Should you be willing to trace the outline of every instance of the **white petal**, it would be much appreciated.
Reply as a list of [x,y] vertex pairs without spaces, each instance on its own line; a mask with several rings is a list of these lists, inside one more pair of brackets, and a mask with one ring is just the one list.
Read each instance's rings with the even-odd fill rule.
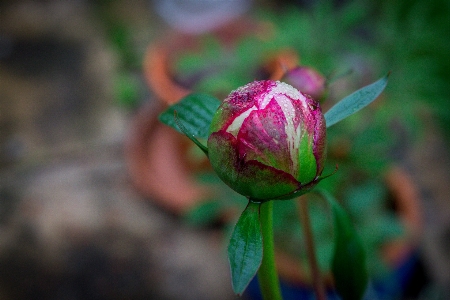
[[243,114],[238,115],[228,127],[226,131],[232,134],[236,137],[238,132],[240,129],[245,119],[249,116],[252,111],[257,109],[256,106],[252,106],[252,107],[242,113]]
[[286,83],[278,81],[277,81],[275,86],[273,86],[271,90],[266,94],[265,94],[263,99],[260,100],[259,105],[260,109],[264,109],[272,99],[274,96],[280,94],[285,95],[293,100],[304,100],[301,102],[305,103],[306,98],[296,89],[290,85]]

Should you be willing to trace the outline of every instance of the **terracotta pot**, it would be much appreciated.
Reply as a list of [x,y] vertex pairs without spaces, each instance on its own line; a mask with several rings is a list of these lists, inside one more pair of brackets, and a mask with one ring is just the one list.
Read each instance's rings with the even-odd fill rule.
[[[385,183],[387,187],[392,195],[397,214],[406,231],[405,235],[384,245],[381,250],[381,254],[387,265],[394,269],[404,262],[413,252],[417,248],[418,238],[420,237],[422,228],[422,217],[419,194],[410,176],[403,170],[400,167],[394,166],[385,174]],[[276,251],[276,261],[280,277],[292,284],[297,285],[307,285],[311,286],[312,282],[310,277],[309,268],[303,266],[293,257],[281,251]],[[327,287],[333,287],[333,279],[331,273],[323,274],[323,279]]]
[[383,256],[389,265],[395,266],[406,258],[417,246],[418,241],[421,235],[423,226],[423,220],[422,211],[419,193],[410,175],[399,167],[398,166],[390,168],[385,177],[385,181],[388,188],[394,197],[396,211],[407,233],[401,238],[385,245],[383,249]]
[[154,104],[148,103],[142,106],[130,124],[130,129],[125,142],[125,157],[130,177],[133,184],[140,193],[149,198],[158,205],[176,214],[184,213],[200,201],[208,197],[210,191],[195,181],[192,175],[192,170],[186,159],[186,149],[192,142],[171,128],[161,123],[157,118],[164,108],[161,104]]

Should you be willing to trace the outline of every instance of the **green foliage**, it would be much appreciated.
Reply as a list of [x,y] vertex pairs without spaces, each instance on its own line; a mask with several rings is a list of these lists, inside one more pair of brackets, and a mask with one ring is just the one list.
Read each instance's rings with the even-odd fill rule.
[[143,93],[143,89],[142,84],[136,77],[128,73],[124,72],[124,73],[118,75],[115,81],[115,93],[119,104],[127,108],[133,108],[139,105],[142,100],[141,97]]
[[[389,132],[390,120],[394,120],[407,129],[406,133],[413,134],[420,133],[423,127],[423,118],[426,113],[436,116],[443,129],[450,134],[450,112],[447,108],[450,102],[448,90],[450,79],[450,39],[446,38],[450,35],[450,3],[444,0],[430,1],[367,1],[348,2],[338,7],[328,1],[319,1],[312,8],[301,11],[291,7],[283,9],[276,14],[262,13],[268,20],[273,20],[276,25],[278,35],[273,42],[294,48],[301,56],[303,64],[314,66],[326,74],[331,74],[337,71],[350,68],[354,71],[353,75],[347,77],[347,82],[366,84],[369,76],[391,69],[392,75],[384,97],[388,100],[382,105],[386,115],[385,132]],[[334,89],[344,80],[331,84],[330,89]]]
[[[394,211],[390,209],[389,194],[381,180],[367,180],[357,183],[347,183],[344,192],[336,192],[332,185],[340,185],[339,181],[334,182],[336,176],[332,176],[318,184],[318,189],[325,189],[338,195],[337,199],[342,199],[341,203],[343,208],[347,211],[355,228],[359,235],[367,253],[367,264],[370,276],[375,279],[381,278],[390,271],[382,256],[382,249],[383,245],[404,235],[405,231]],[[299,259],[306,266],[307,261],[301,225],[298,219],[298,214],[295,201],[275,201],[274,208],[274,223],[276,244],[287,253]],[[320,268],[325,273],[330,271],[333,252],[333,224],[331,220],[332,213],[327,205],[320,197],[310,194],[309,209],[316,246],[317,257]],[[339,170],[345,172],[344,167]]]
[[393,113],[400,113],[399,116],[408,127],[418,131],[423,130],[423,119],[428,114],[432,114],[450,138],[450,112],[447,108],[450,102],[448,84],[450,80],[450,38],[450,21],[448,17],[450,13],[450,3],[444,0],[424,1],[415,0],[411,1],[386,1],[367,3],[373,16],[367,26],[372,30],[374,37],[373,57],[382,64],[390,67],[393,72],[390,85],[386,91],[391,103],[390,108]]
[[231,271],[232,283],[233,289],[236,294],[242,294],[252,279],[256,274],[260,266],[263,256],[263,244],[259,216],[260,204],[249,201],[248,205],[241,215],[233,231],[228,248],[228,253]]
[[[306,268],[308,264],[306,249],[305,239],[299,218],[299,210],[295,201],[274,201],[274,227],[276,244],[279,249],[295,258],[299,260],[301,265]],[[333,236],[332,223],[330,222],[331,214],[325,202],[321,198],[314,199],[314,201],[309,201],[309,210],[312,230],[316,248],[316,256],[320,270],[326,272],[330,270],[331,257],[333,248]]]
[[202,144],[197,138],[207,138],[209,134],[209,127],[214,114],[220,104],[219,100],[211,96],[204,94],[190,94],[182,99],[177,103],[171,106],[161,114],[160,113],[159,120],[169,126],[186,135],[190,139],[207,155],[208,151],[207,147]]
[[325,113],[325,118],[327,127],[329,127],[344,119],[357,112],[375,100],[381,93],[387,85],[387,81],[388,75],[387,76],[373,83],[354,92],[350,95],[341,100]]
[[366,254],[362,243],[353,226],[351,221],[346,212],[329,193],[323,193],[331,207],[333,212],[334,234],[335,234],[334,245],[335,243],[332,261],[332,268],[336,289],[344,300],[358,300],[362,298],[368,283],[368,276],[366,264]]
[[388,268],[382,261],[380,254],[382,246],[387,242],[394,240],[405,234],[404,228],[397,217],[395,215],[393,210],[388,209],[389,203],[385,200],[390,198],[387,191],[381,182],[373,181],[368,181],[360,185],[352,187],[347,190],[344,198],[345,200],[344,204],[363,240],[368,256],[368,268],[375,277],[380,277],[388,272]]
[[185,216],[187,221],[196,226],[209,225],[221,219],[225,214],[236,211],[244,211],[246,201],[244,197],[232,190],[220,180],[220,179],[213,171],[197,174],[196,179],[202,184],[214,191],[214,195],[209,199],[200,203],[187,212]]
[[209,136],[209,127],[213,116],[221,102],[214,97],[204,94],[190,94],[182,99],[177,103],[171,106],[159,116],[160,121],[189,137],[206,138]]

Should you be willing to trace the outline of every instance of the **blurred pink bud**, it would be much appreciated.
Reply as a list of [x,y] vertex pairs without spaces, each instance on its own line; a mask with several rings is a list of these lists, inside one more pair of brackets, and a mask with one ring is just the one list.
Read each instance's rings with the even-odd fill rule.
[[291,85],[303,93],[309,95],[317,100],[321,99],[325,92],[325,79],[319,72],[312,68],[303,66],[299,66],[295,68],[288,71],[285,75],[282,80],[283,81]]

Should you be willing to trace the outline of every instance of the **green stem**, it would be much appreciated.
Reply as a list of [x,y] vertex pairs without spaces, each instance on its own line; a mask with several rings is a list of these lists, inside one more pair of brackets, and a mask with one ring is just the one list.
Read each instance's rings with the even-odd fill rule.
[[308,205],[307,198],[303,196],[299,198],[299,202],[301,219],[303,229],[305,237],[307,254],[311,270],[313,282],[313,286],[316,296],[316,300],[326,300],[326,295],[324,283],[323,283],[318,265],[315,253],[315,248],[308,210]]
[[273,224],[273,201],[268,201],[261,204],[260,209],[260,219],[263,242],[263,257],[261,265],[258,272],[258,279],[262,295],[264,300],[282,300],[279,282],[275,262],[274,247]]

